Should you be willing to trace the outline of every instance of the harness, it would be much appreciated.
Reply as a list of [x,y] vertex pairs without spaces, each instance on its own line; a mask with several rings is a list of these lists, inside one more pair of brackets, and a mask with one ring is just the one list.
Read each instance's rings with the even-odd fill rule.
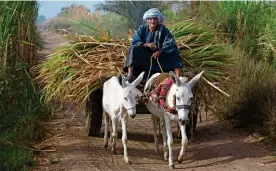
[[154,102],[158,103],[161,106],[168,112],[172,114],[177,114],[177,110],[175,109],[185,109],[190,110],[190,106],[188,105],[176,105],[176,98],[174,94],[173,99],[173,107],[168,107],[166,104],[166,96],[173,83],[172,79],[170,78],[168,78],[168,74],[166,73],[162,73],[157,79],[150,90],[149,91],[148,96],[152,98]]
[[174,106],[178,109],[184,109],[182,108],[189,110],[190,108],[190,106],[188,105],[176,105]]
[[170,78],[165,78],[161,83],[156,86],[156,84],[159,82],[156,82],[154,87],[153,88],[149,93],[149,96],[153,98],[155,102],[159,102],[157,103],[169,112],[169,113],[173,114],[177,114],[176,108],[182,108],[182,106],[176,106],[175,103],[175,95],[173,101],[174,106],[172,107],[170,107],[166,106],[166,97],[167,93],[171,86],[172,86],[173,82]]

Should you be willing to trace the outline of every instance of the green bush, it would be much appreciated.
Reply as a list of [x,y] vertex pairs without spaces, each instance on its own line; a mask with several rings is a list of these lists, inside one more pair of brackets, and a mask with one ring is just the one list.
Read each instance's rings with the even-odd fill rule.
[[232,76],[230,81],[225,85],[225,89],[230,93],[231,97],[227,98],[222,98],[218,99],[217,105],[217,114],[221,117],[228,119],[233,119],[236,126],[247,128],[252,131],[259,131],[262,133],[270,134],[271,136],[275,136],[276,128],[276,106],[275,108],[276,100],[276,71],[271,65],[266,62],[256,62],[256,60],[250,58],[239,53],[238,49],[235,53],[239,55],[235,61],[235,65],[229,70]]
[[14,146],[9,144],[7,145],[2,145],[0,142],[0,147],[1,151],[0,156],[0,170],[14,171],[23,170],[28,170],[27,167],[33,165],[32,159],[30,154],[27,153],[24,149],[15,147]]
[[55,20],[52,21],[50,25],[50,30],[53,31],[57,31],[59,29],[66,29],[70,28],[71,24],[70,21],[67,20],[63,18],[57,17],[56,16]]

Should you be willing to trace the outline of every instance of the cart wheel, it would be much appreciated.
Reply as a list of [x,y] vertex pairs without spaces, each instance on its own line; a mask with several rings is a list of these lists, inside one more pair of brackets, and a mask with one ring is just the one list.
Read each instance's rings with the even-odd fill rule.
[[102,104],[102,91],[103,90],[99,89],[90,94],[90,95],[86,102],[85,109],[85,124],[86,132],[88,136],[99,137],[102,123],[102,117],[103,113]]

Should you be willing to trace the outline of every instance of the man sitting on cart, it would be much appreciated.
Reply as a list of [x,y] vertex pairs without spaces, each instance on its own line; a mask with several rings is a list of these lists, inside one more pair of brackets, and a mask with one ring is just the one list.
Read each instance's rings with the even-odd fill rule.
[[[183,67],[183,63],[179,55],[179,51],[174,38],[170,32],[163,24],[163,16],[158,9],[153,8],[144,13],[143,19],[148,23],[139,27],[132,40],[132,44],[128,54],[125,66],[123,70],[128,73],[128,79],[131,83],[133,76],[137,77],[140,73],[144,71],[149,72],[150,68],[151,70],[150,75],[158,72],[162,72],[157,62],[159,62],[164,72],[174,71],[178,77],[181,75],[181,68]],[[100,88],[92,93],[89,98],[92,101],[87,101],[87,104],[91,105],[91,107],[86,107],[90,110],[90,118],[89,123],[87,127],[87,131],[88,135],[95,136],[99,136],[101,128],[102,120],[102,92]],[[148,73],[143,75],[147,77]]]
[[[167,28],[163,24],[164,17],[157,8],[152,8],[145,13],[143,17],[147,24],[140,26],[134,36],[131,43],[131,47],[128,54],[126,61],[125,66],[123,70],[128,73],[127,78],[131,83],[133,76],[136,77],[143,71],[150,72],[150,76],[155,73],[164,71],[165,72],[174,71],[178,78],[181,74],[181,68],[183,67],[183,63],[179,55],[179,51],[175,40],[173,36]],[[145,74],[146,76],[149,74]]]

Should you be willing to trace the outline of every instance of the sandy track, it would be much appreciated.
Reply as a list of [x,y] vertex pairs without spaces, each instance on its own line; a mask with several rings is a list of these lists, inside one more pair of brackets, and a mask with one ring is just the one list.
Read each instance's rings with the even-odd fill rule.
[[[35,159],[40,162],[40,166],[33,169],[36,170],[121,170],[168,170],[168,162],[163,160],[163,155],[155,153],[152,132],[152,126],[149,114],[138,115],[134,120],[129,119],[128,138],[129,156],[133,164],[129,165],[125,164],[123,158],[123,147],[121,142],[120,135],[117,141],[117,155],[113,155],[110,151],[110,146],[107,150],[103,146],[103,136],[99,138],[89,137],[85,135],[84,120],[84,112],[77,112],[72,120],[73,112],[64,112],[58,114],[50,121],[46,125],[54,135],[44,141],[41,145],[51,149],[57,149],[53,152],[43,153]],[[226,130],[222,123],[214,121],[204,121],[204,123],[199,124],[197,128],[197,136],[194,140],[189,142],[185,159],[181,165],[176,162],[177,155],[180,149],[180,140],[175,138],[174,141],[174,157],[176,169],[195,170],[238,170],[243,171],[276,170],[276,157],[263,145],[254,139],[247,136],[243,137],[236,132]],[[161,137],[159,137],[160,143],[162,147]],[[54,161],[58,162],[55,164],[50,164]]]

